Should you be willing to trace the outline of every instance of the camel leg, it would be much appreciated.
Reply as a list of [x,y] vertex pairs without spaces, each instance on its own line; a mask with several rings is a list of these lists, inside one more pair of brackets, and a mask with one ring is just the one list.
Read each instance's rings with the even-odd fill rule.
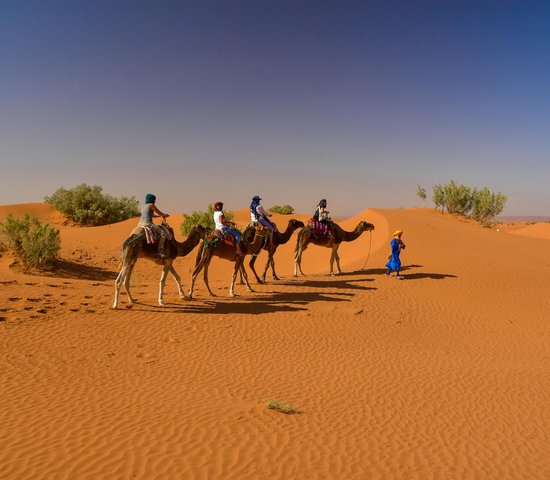
[[124,283],[126,274],[128,267],[128,265],[123,265],[115,281],[115,295],[114,302],[112,306],[113,310],[118,308],[119,300],[120,288],[123,283]]
[[159,289],[158,304],[160,305],[164,305],[163,300],[163,291],[167,276],[169,271],[171,267],[171,265],[165,264],[163,267],[159,284]]
[[179,294],[181,299],[183,300],[187,298],[185,295],[182,284],[181,283],[181,279],[179,275],[174,268],[171,264],[170,271],[176,282],[178,289]]
[[204,282],[210,295],[210,296],[214,297],[216,296],[211,290],[209,286],[208,275],[209,262],[207,262],[204,267],[204,271],[203,276]]
[[125,275],[124,282],[124,287],[128,297],[128,303],[133,304],[135,301],[131,294],[130,287],[130,282],[135,265],[137,261],[137,258],[129,264]]
[[280,279],[277,275],[275,271],[275,266],[274,257],[272,256],[271,260],[271,264],[273,279],[276,280],[280,280]]
[[238,261],[236,261],[235,264],[234,270],[232,275],[232,279],[230,285],[229,293],[229,297],[235,297],[234,288],[235,281],[236,279],[237,273],[239,270]]
[[305,275],[301,267],[301,263],[303,251],[307,248],[307,244],[303,244],[305,245],[300,245],[298,252],[296,253],[295,260],[294,272],[294,276],[298,276],[298,271],[301,275]]
[[244,258],[243,261],[241,264],[240,271],[241,271],[241,275],[244,275],[245,283],[246,281],[247,290],[249,293],[253,292],[253,290],[248,280],[248,276],[244,266]]
[[188,295],[189,299],[192,299],[193,289],[194,291],[194,285],[197,277],[200,272],[204,267],[208,256],[207,250],[203,248],[201,258],[196,262],[196,266],[193,272],[191,280],[190,287]]
[[250,258],[249,266],[251,269],[256,278],[257,282],[261,284],[264,283],[265,283],[265,272],[262,278],[259,277],[255,269],[255,262],[257,258],[258,255],[251,255],[251,260]]
[[338,274],[342,274],[342,271],[340,265],[340,259],[337,249],[335,252],[335,257],[337,268],[337,272]]

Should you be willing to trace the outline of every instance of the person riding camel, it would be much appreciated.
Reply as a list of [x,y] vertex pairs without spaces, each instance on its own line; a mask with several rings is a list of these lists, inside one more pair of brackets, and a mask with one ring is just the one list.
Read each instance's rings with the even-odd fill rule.
[[327,199],[321,199],[316,208],[315,212],[313,216],[313,229],[318,233],[329,238],[333,237],[332,236],[331,228],[333,223],[329,215],[329,211],[326,209],[327,205]]
[[213,205],[215,210],[213,216],[215,225],[215,229],[220,231],[225,234],[226,233],[233,235],[235,239],[236,254],[239,256],[243,256],[240,243],[241,239],[241,235],[239,231],[235,228],[236,224],[225,219],[223,208],[223,202],[217,202]]
[[330,219],[329,212],[326,208],[327,206],[327,200],[322,198],[316,208],[315,212],[313,216],[314,219],[323,223],[330,226],[331,223],[332,225],[332,220]]
[[145,202],[141,209],[141,215],[138,227],[148,228],[159,236],[159,242],[157,255],[162,258],[166,258],[163,249],[167,234],[167,231],[160,225],[154,224],[153,219],[161,217],[165,219],[170,216],[160,211],[155,204],[156,202],[156,196],[149,193],[145,197]]
[[252,199],[250,206],[251,216],[251,222],[259,223],[268,229],[268,233],[270,242],[272,241],[274,232],[277,231],[276,226],[268,219],[273,215],[266,211],[261,203],[261,198],[256,195]]

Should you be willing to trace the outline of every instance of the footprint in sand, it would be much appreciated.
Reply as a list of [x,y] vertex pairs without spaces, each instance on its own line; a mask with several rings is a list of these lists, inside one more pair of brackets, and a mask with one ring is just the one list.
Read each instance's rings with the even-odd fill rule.
[[31,297],[27,297],[26,300],[30,302],[38,302],[42,299],[41,298]]
[[22,299],[21,297],[9,297],[8,300],[13,302],[18,301]]
[[71,308],[70,311],[73,312],[77,312],[80,310],[77,308]]
[[3,316],[0,316],[0,322],[7,321],[7,317]]

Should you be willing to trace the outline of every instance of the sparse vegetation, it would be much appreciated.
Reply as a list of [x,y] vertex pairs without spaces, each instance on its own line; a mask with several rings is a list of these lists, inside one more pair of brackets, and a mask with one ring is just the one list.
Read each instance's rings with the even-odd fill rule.
[[138,201],[133,197],[124,197],[116,198],[108,194],[102,193],[102,187],[98,186],[91,186],[83,183],[71,189],[60,188],[51,195],[44,198],[45,202],[51,204],[73,221],[82,225],[92,226],[103,225],[118,222],[139,215],[138,206]]
[[442,213],[446,209],[448,213],[455,213],[470,217],[486,225],[492,222],[495,216],[500,215],[508,198],[500,192],[496,193],[492,192],[486,187],[480,190],[468,187],[463,184],[459,185],[452,180],[447,184],[443,185],[437,184],[433,186],[433,200],[435,208],[441,208]]
[[269,409],[275,410],[282,413],[289,415],[293,414],[300,413],[298,409],[294,406],[278,401],[274,399],[270,399],[266,401],[265,407]]
[[39,268],[49,269],[53,267],[58,256],[61,247],[59,230],[52,227],[48,224],[43,224],[35,217],[31,218],[27,213],[23,219],[14,218],[10,213],[4,222],[0,223],[0,234],[2,234],[6,247],[14,251],[17,257],[24,262],[26,268],[41,267]]
[[275,205],[271,207],[268,210],[275,213],[288,215],[293,213],[294,212],[294,208],[292,206],[288,205],[284,205],[280,206],[279,205]]
[[[184,220],[181,225],[180,230],[184,236],[188,236],[191,230],[194,225],[202,225],[208,229],[212,229],[213,230],[215,226],[213,218],[214,208],[213,204],[209,204],[207,211],[194,211],[192,214],[184,216]],[[233,217],[233,212],[224,210],[224,215],[226,220],[231,221]]]
[[425,188],[424,189],[421,185],[417,185],[417,196],[422,200],[423,200],[425,206],[425,203],[427,198],[427,194]]

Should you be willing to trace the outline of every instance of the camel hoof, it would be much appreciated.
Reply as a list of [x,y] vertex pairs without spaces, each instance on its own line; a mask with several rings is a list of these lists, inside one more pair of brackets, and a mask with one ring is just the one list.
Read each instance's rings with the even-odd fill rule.
[[112,310],[116,310],[118,309],[118,305],[112,305],[111,308]]
[[251,289],[247,289],[247,292],[250,293],[255,293],[255,291],[254,290],[250,288]]
[[232,298],[236,297],[237,296],[233,293],[229,293],[229,295],[228,296]]

